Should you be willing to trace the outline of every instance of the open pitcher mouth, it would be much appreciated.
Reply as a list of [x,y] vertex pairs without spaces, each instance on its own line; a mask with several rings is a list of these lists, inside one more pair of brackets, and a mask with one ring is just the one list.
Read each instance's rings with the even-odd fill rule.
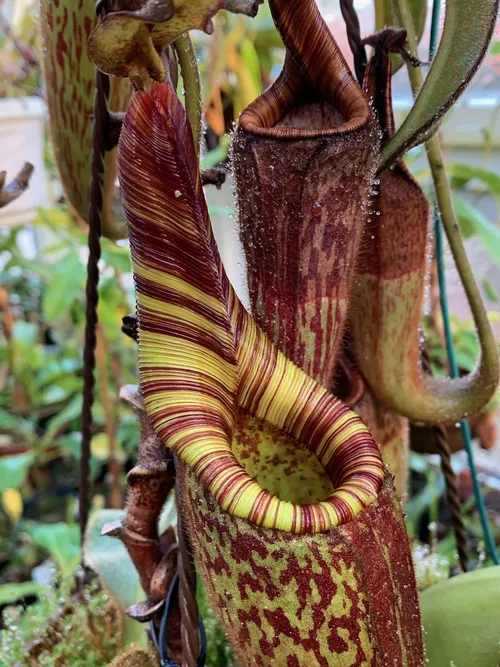
[[[238,315],[250,330],[250,335],[241,337],[240,379],[234,413],[216,416],[208,406],[186,405],[184,424],[172,425],[172,418],[181,399],[180,386],[184,386],[183,397],[197,399],[188,392],[191,381],[214,398],[218,388],[204,372],[193,375],[191,380],[186,377],[168,392],[164,390],[173,369],[166,371],[165,380],[157,384],[162,371],[153,369],[151,362],[163,345],[168,347],[169,342],[163,334],[142,333],[141,382],[147,408],[160,438],[189,466],[200,482],[227,513],[261,527],[280,530],[293,534],[310,534],[324,532],[351,521],[366,507],[376,500],[382,486],[384,471],[378,447],[360,418],[325,389],[286,359],[265,338],[242,308]],[[139,297],[139,310],[145,324],[150,318]],[[262,372],[268,377],[265,385],[259,380]],[[157,324],[161,326],[163,317],[156,312]],[[171,365],[175,364],[175,354],[171,354]],[[150,380],[152,370],[157,381]]]
[[300,71],[290,55],[287,55],[282,73],[273,85],[243,111],[239,120],[240,127],[248,133],[269,138],[282,139],[308,139],[326,136],[336,136],[357,131],[366,126],[371,116],[368,101],[355,81],[349,81],[350,86],[341,86],[336,94],[327,97],[317,90]]
[[320,533],[350,522],[366,507],[376,500],[383,481],[383,467],[378,449],[359,418],[341,405],[339,409],[341,414],[326,438],[321,438],[308,447],[263,420],[238,410],[231,442],[225,452],[216,446],[196,447],[178,451],[180,458],[186,462],[200,481],[228,514],[265,528],[281,530],[293,534],[311,534]]

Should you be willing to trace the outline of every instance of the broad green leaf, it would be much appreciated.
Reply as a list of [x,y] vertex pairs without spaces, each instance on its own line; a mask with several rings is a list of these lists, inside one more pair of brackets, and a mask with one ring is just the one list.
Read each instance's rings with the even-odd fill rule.
[[281,49],[285,48],[283,42],[279,33],[275,26],[268,3],[266,2],[260,7],[257,15],[249,24],[249,33],[257,51],[260,55],[265,57],[266,52],[274,48]]
[[461,163],[452,163],[447,163],[447,173],[455,180],[455,184],[459,184],[463,189],[470,181],[477,180],[482,182],[493,196],[500,200],[500,175],[490,170]]
[[44,294],[43,305],[43,315],[47,322],[52,322],[65,313],[71,307],[78,295],[83,285],[85,277],[85,270],[81,261],[76,252],[70,252],[60,260],[57,266],[57,270],[54,275]]
[[13,329],[13,337],[15,342],[27,346],[32,346],[38,342],[39,330],[38,326],[34,323],[20,320],[16,320]]
[[0,493],[9,488],[16,488],[21,485],[24,481],[34,457],[31,452],[10,456],[0,457]]
[[472,9],[470,0],[455,0],[446,3],[444,28],[440,44],[426,79],[411,110],[399,129],[382,151],[380,170],[386,169],[398,157],[414,146],[423,142],[431,129],[448,110],[467,86],[481,63],[486,52],[495,26],[499,0],[476,0]]
[[129,246],[119,246],[109,239],[103,238],[102,241],[102,258],[106,264],[124,273],[130,273],[132,270]]
[[33,406],[35,410],[47,407],[66,403],[73,398],[76,393],[81,393],[82,387],[82,377],[77,375],[68,376],[58,379],[56,383],[40,387],[37,382],[35,383],[36,391],[38,398],[36,405]]
[[221,139],[218,147],[210,152],[203,156],[201,162],[202,168],[207,169],[215,167],[226,159],[228,155],[229,141],[229,137],[225,134]]
[[472,357],[466,352],[459,350],[455,350],[455,356],[456,362],[459,368],[468,372],[473,371],[477,363],[477,357]]
[[102,284],[99,291],[99,319],[109,341],[123,338],[121,331],[122,317],[133,309],[128,303],[123,292],[117,284],[116,277],[112,276],[102,281]]
[[81,395],[77,394],[59,413],[49,420],[46,432],[44,435],[43,439],[46,444],[50,444],[51,440],[55,437],[58,432],[63,426],[80,416],[83,400]]
[[6,410],[0,409],[0,430],[6,432],[17,435],[31,443],[33,436],[33,424],[28,420],[13,414]]
[[106,433],[102,432],[93,436],[91,442],[91,452],[93,456],[102,462],[107,461],[109,456],[109,439]]
[[243,38],[240,43],[240,52],[244,62],[252,78],[255,90],[261,93],[262,91],[262,83],[260,67],[259,56],[254,45],[251,40],[247,38]]
[[62,577],[66,579],[74,575],[79,565],[81,557],[79,526],[75,523],[70,524],[63,522],[51,523],[25,522],[24,528],[36,545],[46,550],[54,561]]
[[500,656],[499,606],[500,592],[500,565],[465,573],[434,585],[423,592],[420,597],[427,662],[432,667],[491,667],[498,665]]
[[472,205],[459,197],[453,196],[453,204],[462,232],[466,238],[473,235],[477,235],[482,241],[485,249],[493,260],[500,265],[500,228],[491,222],[486,218]]
[[3,584],[5,585],[0,585],[0,606],[17,602],[27,597],[38,596],[46,592],[47,588],[46,586],[33,581],[26,581],[26,582]]
[[81,359],[64,358],[50,361],[40,368],[37,379],[39,387],[42,388],[46,385],[52,384],[65,379],[68,377],[74,377],[80,370],[82,366],[82,362]]
[[[85,563],[97,573],[103,586],[113,598],[123,612],[130,606],[144,599],[145,595],[140,585],[138,574],[123,543],[118,539],[101,535],[102,528],[107,523],[124,520],[125,512],[120,510],[100,510],[93,513],[90,517],[86,533],[84,548],[84,555]],[[127,643],[136,642],[144,646],[147,640],[144,630],[139,623],[125,616],[125,632]]]

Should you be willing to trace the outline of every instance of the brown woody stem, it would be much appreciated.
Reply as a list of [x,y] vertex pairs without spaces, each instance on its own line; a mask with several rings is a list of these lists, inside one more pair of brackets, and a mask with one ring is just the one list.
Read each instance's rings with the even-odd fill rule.
[[34,167],[29,163],[25,163],[22,168],[10,184],[4,187],[6,172],[0,172],[0,209],[16,199],[27,189]]
[[140,393],[136,387],[126,386],[121,389],[120,395],[135,407],[139,418],[141,436],[137,464],[128,474],[127,481],[129,493],[126,517],[123,523],[107,524],[103,530],[104,534],[119,538],[124,544],[139,574],[142,586],[147,596],[147,600],[132,606],[128,611],[129,615],[141,621],[150,620],[155,617],[162,606],[175,572],[177,557],[177,549],[173,530],[169,528],[163,536],[158,536],[158,520],[163,506],[175,483],[175,475],[171,457],[158,439],[146,414]]

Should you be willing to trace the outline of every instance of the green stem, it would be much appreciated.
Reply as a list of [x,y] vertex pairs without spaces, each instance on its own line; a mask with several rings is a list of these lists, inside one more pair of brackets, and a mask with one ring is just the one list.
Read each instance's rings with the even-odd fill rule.
[[[438,213],[445,231],[453,258],[469,303],[481,346],[481,368],[491,370],[498,379],[498,356],[496,344],[482,299],[473,274],[462,240],[458,223],[453,207],[450,189],[438,136],[436,135],[425,143],[426,150],[431,172],[436,198]],[[478,481],[471,441],[470,427],[467,420],[462,420],[461,429],[473,481],[474,491],[483,531],[488,548],[496,565],[500,563],[494,539],[491,532],[481,491]],[[455,356],[449,318],[444,271],[442,240],[440,226],[436,223],[436,250],[442,309],[447,348],[452,377],[458,377],[458,369]],[[408,3],[408,0],[394,0],[394,9],[400,23],[407,31],[407,38],[410,51],[417,57],[417,40]],[[408,66],[408,71],[413,94],[415,98],[423,83],[422,69]],[[438,8],[435,3],[433,10],[433,19],[430,57],[434,55],[437,38],[437,24]]]
[[385,8],[385,0],[374,0],[375,10],[375,30],[378,31],[382,30],[385,26],[386,21]]
[[186,112],[192,129],[196,149],[198,156],[200,151],[202,120],[201,88],[199,71],[195,51],[191,40],[187,32],[175,40],[174,44],[177,52],[184,88],[184,92]]

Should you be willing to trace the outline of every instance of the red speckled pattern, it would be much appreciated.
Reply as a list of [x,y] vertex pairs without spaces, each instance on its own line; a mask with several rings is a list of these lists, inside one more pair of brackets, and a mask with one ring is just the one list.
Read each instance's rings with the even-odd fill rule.
[[424,665],[421,624],[416,587],[408,539],[399,503],[392,489],[392,480],[387,476],[378,500],[347,524],[326,533],[301,538],[275,530],[260,528],[222,512],[211,496],[205,492],[187,466],[181,464],[179,474],[183,513],[193,542],[196,560],[218,618],[236,650],[238,660],[245,666],[304,667],[308,665],[349,667],[370,665],[384,667],[420,667]]

